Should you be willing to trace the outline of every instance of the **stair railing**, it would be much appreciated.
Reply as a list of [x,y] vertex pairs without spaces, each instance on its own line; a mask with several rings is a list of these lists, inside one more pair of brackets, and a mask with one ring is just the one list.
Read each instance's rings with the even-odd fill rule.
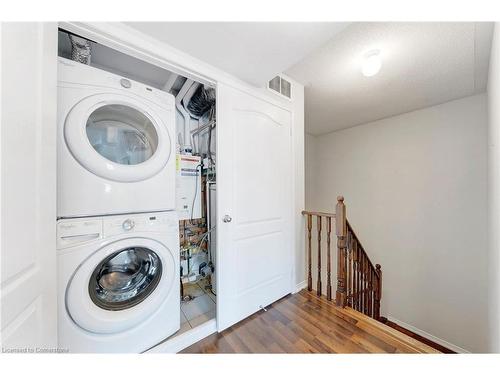
[[380,318],[380,302],[382,295],[382,272],[379,263],[374,266],[346,217],[346,209],[343,196],[338,196],[336,205],[335,214],[330,213],[303,211],[302,214],[306,216],[307,246],[307,258],[308,290],[313,291],[312,270],[313,266],[312,247],[312,231],[314,218],[316,222],[317,240],[317,275],[316,292],[318,296],[322,295],[322,235],[323,225],[326,230],[326,298],[332,301],[331,266],[332,262],[331,243],[332,220],[335,224],[335,234],[337,238],[337,286],[335,296],[335,303],[342,308],[348,306],[377,320]]

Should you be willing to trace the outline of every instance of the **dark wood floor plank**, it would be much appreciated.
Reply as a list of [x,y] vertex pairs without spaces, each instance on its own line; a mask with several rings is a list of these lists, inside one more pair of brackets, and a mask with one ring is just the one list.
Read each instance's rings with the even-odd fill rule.
[[432,348],[385,325],[350,309],[343,309],[338,307],[332,302],[306,291],[302,291],[296,294],[288,296],[272,304],[266,312],[260,311],[220,333],[215,333],[185,349],[181,353],[409,353],[438,352]]
[[221,334],[232,347],[236,353],[250,353],[252,352],[245,343],[245,342],[240,339],[234,332],[235,331],[231,328],[230,328],[221,333]]
[[346,334],[350,333],[349,330],[350,327],[341,322],[336,321],[336,317],[334,317],[327,313],[321,310],[316,310],[305,304],[300,305],[296,305],[291,302],[287,301],[283,301],[283,306],[288,306],[293,313],[294,313],[295,317],[299,317],[303,320],[307,321],[311,325],[315,327],[321,332],[326,330],[335,328],[342,331],[346,330]]
[[271,314],[263,314],[261,317],[261,321],[262,321],[268,334],[277,342],[282,343],[283,348],[287,349],[287,351],[294,350],[293,346],[298,339],[298,337],[294,337],[286,333],[290,333],[290,330],[285,330],[285,334],[281,327],[284,327],[282,323],[274,319]]
[[296,343],[296,347],[299,349],[300,353],[308,353],[312,354],[317,353],[321,353],[323,352],[319,351],[314,347],[307,342],[302,339],[299,339]]
[[244,324],[234,330],[234,332],[239,339],[244,342],[247,347],[249,348],[252,353],[267,353],[269,352],[265,344],[261,343],[260,339],[250,330],[248,325]]

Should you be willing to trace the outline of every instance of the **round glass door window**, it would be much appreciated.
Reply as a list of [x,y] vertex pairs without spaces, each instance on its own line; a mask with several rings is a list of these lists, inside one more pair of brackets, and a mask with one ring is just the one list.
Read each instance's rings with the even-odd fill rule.
[[154,291],[160,280],[162,272],[162,267],[161,262],[157,254],[148,248],[140,247],[130,247],[111,254],[99,263],[92,275],[89,284],[89,293],[92,301],[100,308],[114,311],[127,309],[138,304],[144,300]]
[[152,157],[158,146],[158,135],[155,126],[149,117],[134,108],[125,105],[117,104],[111,104],[102,106],[92,112],[87,121],[86,126],[86,133],[89,141],[92,146],[100,155],[113,162],[124,165],[135,165],[144,162]]

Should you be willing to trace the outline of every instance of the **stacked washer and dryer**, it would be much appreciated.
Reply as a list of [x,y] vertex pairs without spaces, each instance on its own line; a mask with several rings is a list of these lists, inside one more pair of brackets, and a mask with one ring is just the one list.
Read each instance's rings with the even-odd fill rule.
[[58,292],[58,324],[59,346],[73,352],[142,352],[170,336],[180,328],[179,269],[179,237],[175,190],[175,98],[170,94],[104,71],[70,60],[60,58],[58,76],[58,218],[57,226]]

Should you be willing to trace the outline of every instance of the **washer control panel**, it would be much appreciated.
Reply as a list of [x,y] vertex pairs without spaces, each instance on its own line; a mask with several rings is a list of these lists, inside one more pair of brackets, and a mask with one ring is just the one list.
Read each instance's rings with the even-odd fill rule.
[[122,224],[122,228],[126,231],[129,231],[133,229],[135,225],[135,224],[134,220],[130,219],[126,219]]
[[178,217],[175,211],[164,212],[140,214],[122,215],[117,215],[101,217],[85,218],[62,219],[57,222],[57,249],[63,249],[103,239],[108,237],[126,233],[147,232],[159,232],[169,234],[175,234],[179,232]]
[[102,220],[94,218],[80,218],[76,219],[58,220],[57,227],[57,248],[61,249],[94,241],[102,238],[103,236]]
[[178,231],[178,220],[176,212],[162,212],[158,213],[136,214],[111,216],[103,218],[103,227],[104,237],[112,236],[123,233],[148,232],[167,232]]

